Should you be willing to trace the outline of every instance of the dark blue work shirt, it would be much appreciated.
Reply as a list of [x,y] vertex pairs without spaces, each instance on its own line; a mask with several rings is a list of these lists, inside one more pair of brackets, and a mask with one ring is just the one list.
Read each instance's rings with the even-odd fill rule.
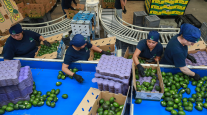
[[167,45],[167,46],[164,53],[164,57],[161,59],[160,64],[176,65],[174,66],[176,67],[182,67],[186,66],[185,60],[187,56],[188,51],[188,47],[187,46],[183,46],[178,40],[177,38],[178,36],[177,34],[176,36],[172,37],[168,44]]
[[35,51],[36,53],[38,49],[36,45],[36,41],[39,42],[39,38],[41,35],[32,31],[27,30],[23,30],[23,36],[22,40],[16,40],[10,36],[7,40],[5,45],[4,48],[4,55],[3,53],[4,59],[12,60],[14,56],[15,57],[19,57],[34,58],[35,54]]
[[78,51],[76,50],[71,46],[67,49],[64,60],[64,64],[70,65],[72,62],[80,60],[86,60],[87,61],[90,55],[90,50],[89,50],[92,46],[92,44],[87,42],[86,41],[87,45],[85,46],[86,47]]
[[158,42],[158,43],[152,51],[151,52],[147,45],[147,39],[145,39],[140,41],[139,42],[137,46],[137,50],[138,48],[141,52],[139,56],[140,57],[149,59],[153,57],[154,55],[154,57],[159,56],[161,56],[163,52],[163,48],[162,44]]
[[115,0],[115,8],[118,9],[122,9],[120,0]]

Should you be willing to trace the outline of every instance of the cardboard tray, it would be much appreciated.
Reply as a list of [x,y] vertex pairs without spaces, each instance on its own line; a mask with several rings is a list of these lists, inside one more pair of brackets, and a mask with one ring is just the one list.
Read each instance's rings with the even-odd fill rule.
[[[116,102],[120,105],[125,105],[126,103],[126,101],[127,97],[121,94],[117,94],[111,93],[107,91],[101,91],[98,89],[94,88],[90,88],[89,90],[77,108],[73,114],[74,115],[97,115],[97,110],[99,107],[99,102],[102,97],[105,100],[109,100],[111,96],[115,98],[115,102]],[[124,113],[124,109],[123,107],[122,114]]]
[[200,41],[196,43],[192,46],[188,46],[188,54],[193,54],[198,52],[199,51],[206,51],[206,46],[204,41]]
[[157,64],[157,66],[149,65],[151,66],[147,66],[141,65],[145,68],[149,68],[151,67],[153,69],[157,69],[157,73],[159,81],[159,84],[161,88],[161,92],[149,92],[141,91],[137,91],[136,84],[135,70],[136,68],[135,64],[133,63],[134,66],[132,66],[133,81],[133,85],[135,89],[136,94],[135,97],[136,98],[151,100],[161,100],[162,95],[163,97],[164,91],[164,86],[162,77],[161,72],[159,65],[159,61]]
[[[95,40],[91,41],[91,44],[96,46],[105,51],[110,50],[111,52],[115,52],[116,55],[116,50],[117,50],[115,45],[116,41],[116,37],[114,36],[115,37],[104,38],[99,40]],[[101,59],[95,60],[93,60],[94,56],[94,53],[95,51],[91,49],[90,51],[90,55],[88,61],[98,61]]]

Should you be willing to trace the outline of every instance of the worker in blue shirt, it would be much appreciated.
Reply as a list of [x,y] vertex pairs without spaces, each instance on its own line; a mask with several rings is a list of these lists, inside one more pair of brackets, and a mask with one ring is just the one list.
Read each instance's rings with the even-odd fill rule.
[[91,49],[102,54],[111,55],[111,53],[104,51],[94,45],[93,45],[90,43],[86,41],[85,41],[84,37],[80,34],[76,34],[70,42],[70,45],[66,52],[64,60],[62,67],[62,71],[68,75],[73,76],[77,81],[81,83],[84,79],[83,80],[82,76],[78,75],[75,73],[71,72],[68,68],[71,63],[75,61],[82,60],[83,60],[87,61],[90,55],[90,50],[88,49]]
[[75,10],[71,5],[72,1],[73,1],[76,6],[77,6],[77,4],[75,0],[66,0],[62,0],[61,7],[62,5],[62,9],[65,15],[67,13],[63,10],[65,9],[69,9],[70,7],[71,10]]
[[198,41],[201,35],[201,33],[199,29],[190,24],[183,24],[182,26],[181,24],[180,32],[179,34],[171,38],[171,39],[167,45],[166,50],[165,48],[164,56],[161,61],[160,64],[176,65],[174,66],[178,68],[185,74],[191,76],[196,80],[200,80],[200,75],[197,74],[193,72],[187,67],[186,66],[185,60],[186,58],[190,60],[193,63],[197,63],[195,58],[192,56],[188,54],[188,46],[192,45]]
[[160,38],[160,34],[156,31],[150,31],[148,35],[148,38],[146,39],[144,39],[140,41],[139,42],[133,55],[133,60],[136,65],[137,65],[138,71],[141,76],[144,76],[145,75],[144,72],[145,69],[142,67],[138,59],[138,57],[146,58],[147,60],[145,61],[150,63],[154,62],[159,61],[161,56],[163,53],[163,48],[162,44],[158,42],[159,38]]
[[125,15],[127,11],[125,7],[125,6],[127,2],[127,0],[115,0],[115,4],[116,12],[117,16],[120,16],[118,17],[122,19],[122,11]]
[[10,37],[8,38],[4,47],[3,54],[4,60],[12,60],[14,56],[15,57],[19,57],[34,58],[35,54],[36,51],[37,53],[38,47],[35,45],[40,44],[40,41],[43,41],[44,45],[51,47],[51,44],[44,39],[44,37],[39,34],[32,31],[26,30],[22,30],[22,28],[20,24],[17,24],[13,26],[9,29],[10,35]]

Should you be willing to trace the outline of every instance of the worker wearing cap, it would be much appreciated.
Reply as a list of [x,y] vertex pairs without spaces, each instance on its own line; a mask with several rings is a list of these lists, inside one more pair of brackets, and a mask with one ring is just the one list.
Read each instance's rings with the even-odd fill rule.
[[71,63],[75,61],[82,60],[83,60],[87,61],[90,55],[90,50],[88,49],[91,49],[102,54],[111,55],[111,53],[104,51],[94,45],[93,45],[90,43],[86,41],[85,41],[84,37],[80,34],[76,34],[70,42],[70,45],[66,52],[64,60],[62,67],[62,71],[68,75],[73,76],[77,81],[81,83],[84,79],[83,80],[82,76],[78,75],[75,73],[71,72],[68,68]]
[[163,52],[163,48],[162,44],[158,42],[159,38],[160,38],[160,34],[156,31],[150,31],[148,35],[148,38],[146,39],[144,39],[140,41],[139,42],[133,55],[133,60],[136,65],[137,65],[138,71],[141,76],[144,76],[144,69],[141,65],[138,59],[138,57],[146,58],[147,59],[146,61],[150,63],[153,62],[159,61],[161,56]]
[[161,61],[160,64],[176,65],[174,66],[178,68],[185,74],[191,76],[196,80],[199,80],[200,78],[201,77],[197,74],[193,72],[188,68],[186,66],[185,60],[186,58],[190,60],[192,63],[196,63],[196,59],[192,56],[188,54],[188,46],[192,45],[198,41],[201,35],[201,33],[199,29],[190,24],[183,24],[180,29],[180,33],[172,38],[171,39],[168,44],[165,50],[164,56]]
[[22,30],[22,28],[20,24],[17,24],[13,26],[9,29],[10,34],[9,38],[8,38],[4,47],[3,54],[4,60],[12,60],[14,56],[15,57],[19,57],[34,58],[35,54],[36,51],[37,53],[38,47],[36,46],[38,42],[39,45],[41,40],[42,42],[43,40],[44,45],[51,47],[51,44],[44,39],[44,37],[39,34],[32,31],[26,30]]

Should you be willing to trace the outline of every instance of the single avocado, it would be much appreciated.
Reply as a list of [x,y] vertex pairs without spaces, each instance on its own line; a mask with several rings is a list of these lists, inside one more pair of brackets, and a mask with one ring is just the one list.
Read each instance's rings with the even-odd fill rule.
[[197,95],[195,94],[190,95],[192,96],[192,98],[196,99],[197,97]]
[[34,90],[33,93],[35,95],[37,95],[37,90]]
[[54,108],[56,104],[54,103],[56,102],[51,102],[50,106],[53,108]]
[[61,71],[58,72],[60,73],[58,74],[63,75],[63,72]]
[[67,77],[65,75],[61,75],[61,79],[63,80]]
[[198,82],[197,87],[201,88],[199,87],[202,87],[202,85],[203,84],[199,83]]
[[68,97],[68,95],[67,94],[63,94],[62,97],[62,98],[67,99]]
[[105,105],[106,103],[109,107],[110,105],[110,101],[105,101]]
[[165,101],[173,101],[173,98],[169,97],[165,97],[164,100]]
[[171,96],[175,94],[176,94],[175,90],[170,90]]
[[134,75],[136,76],[136,80],[139,80],[139,76],[138,75]]
[[167,103],[167,107],[173,107],[174,103],[173,101],[168,101]]
[[19,105],[19,109],[23,110],[27,107],[25,105]]
[[108,113],[108,110],[104,110],[104,114],[102,115],[108,115],[109,111]]
[[150,91],[154,90],[153,89],[153,86],[149,86],[148,89]]
[[175,99],[179,97],[179,95],[178,94],[174,94],[172,97]]
[[59,74],[57,78],[60,79],[61,79],[61,76],[63,75]]
[[187,107],[189,106],[185,107],[184,106],[184,110],[188,111],[192,111],[193,109],[193,107]]
[[47,91],[46,95],[47,93],[47,96],[50,96],[51,92]]
[[47,106],[51,106],[51,101],[47,100],[46,103]]
[[111,97],[109,100],[110,103],[114,103],[114,97]]
[[189,106],[189,103],[187,102],[183,102],[183,106],[185,107]]
[[37,94],[35,97],[35,99],[38,98],[38,99],[42,96]]
[[161,105],[164,107],[168,106],[166,105],[168,104],[164,101],[161,101]]
[[51,94],[54,94],[55,93],[55,89],[52,89],[51,92]]
[[201,106],[196,105],[195,107],[198,111],[202,111],[203,109],[203,107]]
[[47,99],[48,101],[52,101],[53,99],[53,97],[48,97]]
[[110,109],[113,111],[117,110],[116,109],[113,105]]
[[164,109],[171,112],[173,109],[173,107],[167,107]]
[[186,115],[184,111],[178,111],[178,115]]
[[14,106],[14,110],[18,110],[19,108],[19,104],[15,104]]
[[196,105],[204,107],[203,106],[205,105],[201,102],[196,102]]
[[56,86],[60,86],[62,83],[63,82],[56,82]]
[[203,107],[207,109],[207,102],[203,104]]
[[57,102],[58,100],[57,96],[56,98],[55,96],[53,99],[54,102]]
[[198,93],[196,93],[197,97],[197,98],[201,98],[202,97],[201,93],[196,92]]
[[185,89],[182,89],[178,92],[182,94],[185,93]]
[[201,87],[201,91],[205,91],[206,89],[206,87]]
[[137,104],[139,104],[143,101],[141,99],[137,99],[135,102]]
[[203,98],[198,98],[197,97],[196,102],[203,102]]
[[60,92],[60,89],[56,89],[55,93],[57,96]]
[[114,102],[113,105],[114,107],[118,108],[119,106],[120,105],[116,102]]
[[182,100],[183,102],[187,102],[189,100],[187,98],[183,98]]
[[189,101],[193,103],[195,102],[195,99],[193,98],[188,98],[188,102]]
[[183,111],[184,110],[182,106],[178,107],[178,109],[179,111]]
[[38,105],[39,107],[44,105],[44,101],[40,101],[37,103],[37,107]]
[[181,101],[181,99],[179,98],[177,98],[175,99],[174,100],[175,103],[180,103]]
[[32,106],[32,104],[30,103],[26,104],[25,107],[26,109],[30,109]]
[[6,112],[5,111],[4,109],[0,109],[0,115],[2,115]]
[[167,92],[171,89],[168,88],[164,88],[164,92]]
[[101,107],[100,106],[97,110],[97,113],[102,112],[103,112],[103,108]]
[[37,92],[38,95],[42,95],[42,92],[40,91]]
[[14,105],[14,104],[10,102],[11,103],[8,103],[7,107],[13,107]]
[[155,86],[155,88],[157,91],[161,91],[161,90],[160,86]]
[[101,106],[105,101],[104,99],[100,99],[99,103],[100,103]]
[[181,87],[179,83],[176,83],[175,85],[177,89],[180,89]]
[[36,100],[34,100],[32,104],[33,106],[37,106],[38,101]]
[[109,108],[109,107],[105,102],[102,106],[102,107],[104,110],[108,110]]
[[171,115],[177,115],[177,111],[173,110],[171,111]]
[[191,107],[193,107],[193,104],[190,102],[188,102],[188,106]]
[[187,94],[190,94],[191,92],[190,88],[186,88],[185,91]]
[[7,108],[6,106],[6,111],[9,112],[13,111],[15,109],[12,107],[8,106]]
[[166,92],[164,93],[165,97],[170,97],[171,95],[171,93],[170,92]]

